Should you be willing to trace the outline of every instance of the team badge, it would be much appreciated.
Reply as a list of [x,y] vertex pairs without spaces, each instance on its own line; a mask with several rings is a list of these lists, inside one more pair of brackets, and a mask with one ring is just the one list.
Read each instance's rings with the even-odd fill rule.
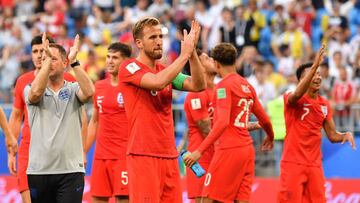
[[122,107],[124,106],[124,100],[122,94],[123,93],[118,93],[117,97],[117,101],[119,106]]
[[126,68],[131,74],[133,74],[139,70],[140,70],[140,67],[134,62],[131,63],[126,66]]
[[251,93],[251,92],[248,86],[246,85],[241,85],[242,89],[243,92],[246,93]]
[[63,88],[65,89],[61,89],[58,95],[59,99],[65,101],[65,100],[69,100],[70,96],[70,92],[68,88]]
[[201,109],[201,103],[200,98],[194,98],[196,99],[191,99],[191,106],[193,110]]
[[328,114],[328,111],[327,106],[321,105],[321,110],[325,118]]

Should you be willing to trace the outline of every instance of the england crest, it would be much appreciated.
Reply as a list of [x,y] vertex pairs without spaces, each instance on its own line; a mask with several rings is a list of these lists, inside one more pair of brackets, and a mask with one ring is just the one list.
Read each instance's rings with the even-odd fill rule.
[[118,93],[117,97],[117,101],[119,106],[122,107],[124,106],[124,102],[123,98],[122,93]]
[[321,110],[325,118],[328,114],[328,110],[327,106],[321,105]]
[[246,93],[251,93],[250,88],[249,90],[249,86],[245,85],[241,85],[242,89],[243,92]]

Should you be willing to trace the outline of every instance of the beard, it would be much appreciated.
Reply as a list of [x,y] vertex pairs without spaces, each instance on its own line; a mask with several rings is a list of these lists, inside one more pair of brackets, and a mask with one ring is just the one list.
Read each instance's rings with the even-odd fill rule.
[[162,57],[162,50],[153,50],[155,51],[144,50],[145,54],[150,58],[156,60],[161,59]]

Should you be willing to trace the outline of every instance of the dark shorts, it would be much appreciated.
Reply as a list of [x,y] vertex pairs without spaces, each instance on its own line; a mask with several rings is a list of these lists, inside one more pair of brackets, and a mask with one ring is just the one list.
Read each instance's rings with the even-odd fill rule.
[[79,173],[58,174],[44,175],[28,175],[28,181],[32,203],[47,203],[51,202],[56,203],[63,203],[67,202],[76,203],[81,203],[83,194],[84,186],[84,173],[77,172]]

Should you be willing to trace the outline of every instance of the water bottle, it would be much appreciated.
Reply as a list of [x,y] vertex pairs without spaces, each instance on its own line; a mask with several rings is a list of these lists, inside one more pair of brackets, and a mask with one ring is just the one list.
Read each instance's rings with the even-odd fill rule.
[[[191,167],[191,169],[194,173],[196,176],[200,178],[201,177],[206,173],[205,171],[198,162],[195,162]],[[184,150],[181,151],[181,156],[183,159],[190,154],[188,151]]]

